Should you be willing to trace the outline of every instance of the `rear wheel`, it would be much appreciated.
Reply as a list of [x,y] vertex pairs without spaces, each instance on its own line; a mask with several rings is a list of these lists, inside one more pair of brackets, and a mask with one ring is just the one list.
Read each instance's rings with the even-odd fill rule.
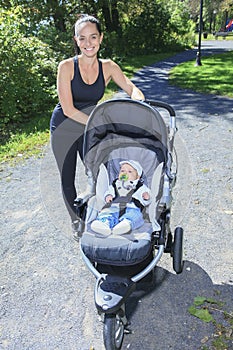
[[183,268],[183,229],[180,227],[175,228],[174,239],[172,250],[173,260],[173,267],[174,271],[178,274],[182,272]]
[[104,343],[106,350],[117,350],[121,349],[122,341],[123,343],[124,331],[124,325],[119,315],[115,314],[105,314],[104,319],[104,326],[103,333]]

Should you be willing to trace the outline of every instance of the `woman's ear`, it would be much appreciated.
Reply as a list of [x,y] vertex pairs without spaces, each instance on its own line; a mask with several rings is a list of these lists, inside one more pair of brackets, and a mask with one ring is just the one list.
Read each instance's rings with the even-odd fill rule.
[[100,37],[100,45],[102,43],[103,37],[103,35],[104,37],[103,32]]

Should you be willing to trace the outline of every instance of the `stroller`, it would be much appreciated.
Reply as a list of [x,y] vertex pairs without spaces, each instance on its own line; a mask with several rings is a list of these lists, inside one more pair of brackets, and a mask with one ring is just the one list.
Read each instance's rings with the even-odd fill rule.
[[[138,282],[153,276],[154,269],[164,252],[169,253],[173,260],[173,268],[177,274],[182,273],[183,263],[183,230],[180,226],[176,228],[173,236],[170,229],[170,217],[172,197],[171,191],[176,179],[176,167],[173,161],[173,147],[176,130],[176,117],[173,108],[168,104],[157,101],[140,102],[129,99],[113,99],[101,103],[93,110],[85,130],[84,139],[84,163],[87,174],[93,185],[93,192],[90,198],[77,199],[75,204],[81,225],[80,232],[80,247],[82,256],[87,267],[96,278],[96,283],[94,295],[96,307],[103,320],[103,337],[106,350],[116,350],[121,349],[124,335],[127,331],[128,322],[125,309],[126,300],[135,289]],[[103,236],[92,231],[90,225],[104,205],[104,194],[108,186],[118,175],[120,162],[129,159],[136,160],[142,165],[143,171],[142,180],[151,190],[151,202],[144,212],[144,225],[138,229],[126,234]],[[162,108],[169,116],[171,125],[167,126],[158,109]]]

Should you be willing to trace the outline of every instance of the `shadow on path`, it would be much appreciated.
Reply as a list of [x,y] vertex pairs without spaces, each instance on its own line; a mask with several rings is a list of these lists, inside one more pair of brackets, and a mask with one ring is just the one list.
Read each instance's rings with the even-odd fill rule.
[[[227,98],[220,96],[194,93],[192,90],[182,89],[175,86],[169,85],[168,77],[169,75],[169,71],[177,65],[190,60],[195,60],[196,50],[187,50],[187,51],[179,53],[153,65],[145,67],[136,74],[134,80],[138,87],[142,89],[147,99],[152,99],[164,101],[173,106],[177,112],[188,113],[193,113],[194,110],[197,118],[204,116],[209,122],[211,119],[210,115],[221,115],[224,110],[224,115],[231,114],[231,120],[233,108],[232,105],[232,99]],[[205,42],[205,45],[202,50],[202,55],[205,56],[222,53],[233,50],[233,42],[229,43],[226,47],[216,47],[216,46],[221,46],[221,43],[210,42]],[[182,116],[178,115],[182,121]]]
[[[233,286],[227,285],[214,285],[206,272],[198,265],[187,260],[184,265],[184,270],[182,274],[178,275],[173,274],[160,267],[156,267],[154,286],[143,290],[138,289],[128,300],[126,308],[133,333],[125,336],[122,350],[130,349],[137,350],[145,349],[148,350],[165,350],[169,349],[176,350],[199,350],[203,345],[204,340],[207,340],[206,345],[210,345],[211,338],[213,337],[214,327],[213,322],[207,323],[189,314],[188,309],[193,303],[195,297],[200,296],[227,303],[222,307],[229,312],[232,311]],[[213,317],[221,323],[225,322],[222,312],[216,312]],[[233,349],[233,340],[227,349]]]

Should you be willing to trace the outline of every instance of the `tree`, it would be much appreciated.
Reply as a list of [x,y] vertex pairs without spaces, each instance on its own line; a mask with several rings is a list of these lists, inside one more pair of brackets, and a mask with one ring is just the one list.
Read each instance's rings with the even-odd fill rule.
[[20,7],[17,7],[13,10],[5,10],[0,8],[1,15],[0,20],[0,62],[1,60],[0,72],[2,83],[0,86],[0,104],[1,126],[10,122],[22,122],[35,115],[40,115],[51,106],[54,100],[56,75],[56,60],[54,54],[45,43],[41,42],[38,38],[32,37],[25,37],[21,30],[27,24]]
[[120,1],[114,0],[110,1],[102,0],[103,1],[99,1],[99,5],[102,12],[105,23],[105,27],[107,31],[111,32],[115,32],[121,35],[122,31],[121,32],[121,27],[119,19],[118,2]]
[[[210,31],[211,33],[213,28],[214,30],[221,27],[225,28],[226,23],[226,19],[233,16],[233,0],[205,0],[203,8],[203,15],[204,29]],[[188,0],[188,7],[192,18],[197,24],[198,20],[198,15],[200,3],[200,0]]]
[[2,0],[1,6],[0,33],[0,58],[1,62],[0,71],[2,82],[0,89],[0,113],[6,123],[13,120],[21,121],[36,114],[43,113],[50,106],[54,104],[56,73],[58,61],[74,54],[73,45],[73,26],[79,14],[84,13],[93,14],[100,19],[105,33],[101,51],[104,57],[110,56],[119,58],[130,55],[149,54],[166,49],[189,44],[191,31],[190,20],[190,13],[191,9],[187,6],[188,0],[181,1],[177,0],[155,0],[151,1],[145,0],[132,0],[128,2],[121,0],[43,0],[39,2],[35,0]]

